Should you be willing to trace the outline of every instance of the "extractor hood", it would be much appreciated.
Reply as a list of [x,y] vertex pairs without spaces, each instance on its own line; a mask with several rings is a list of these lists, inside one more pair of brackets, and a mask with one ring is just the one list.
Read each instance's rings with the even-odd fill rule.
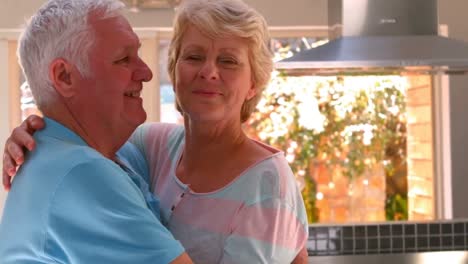
[[327,75],[350,74],[428,74],[439,73],[462,74],[468,73],[468,44],[461,41],[444,37],[438,35],[437,0],[328,0],[329,42],[321,46],[300,52],[291,57],[276,63],[276,68],[283,70],[290,75]]

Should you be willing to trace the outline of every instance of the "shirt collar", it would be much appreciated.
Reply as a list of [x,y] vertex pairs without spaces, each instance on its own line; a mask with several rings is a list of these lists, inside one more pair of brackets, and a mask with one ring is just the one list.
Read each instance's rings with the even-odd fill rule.
[[38,131],[35,135],[45,135],[56,138],[62,140],[71,142],[75,144],[86,146],[89,146],[79,135],[70,129],[66,127],[60,123],[50,118],[46,117],[44,117],[45,124],[45,128],[42,130]]

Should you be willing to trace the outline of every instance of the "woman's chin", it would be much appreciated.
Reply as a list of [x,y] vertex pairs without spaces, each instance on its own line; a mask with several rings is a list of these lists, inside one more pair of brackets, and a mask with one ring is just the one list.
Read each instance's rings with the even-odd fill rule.
[[192,112],[192,113],[185,115],[190,119],[188,120],[192,122],[203,123],[215,123],[219,122],[226,121],[226,117],[223,115],[219,113],[213,112]]

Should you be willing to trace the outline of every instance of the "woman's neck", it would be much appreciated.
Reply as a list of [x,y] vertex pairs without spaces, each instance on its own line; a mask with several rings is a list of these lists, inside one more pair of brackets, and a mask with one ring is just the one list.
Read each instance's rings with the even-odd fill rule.
[[185,144],[181,160],[177,167],[176,172],[177,177],[183,182],[190,185],[191,190],[204,193],[218,190],[231,182],[250,166],[272,154],[263,148],[258,146],[255,142],[249,139],[242,130],[239,122],[233,123],[238,125],[204,124],[186,123],[185,132],[186,133]]
[[212,164],[217,160],[221,161],[227,158],[241,149],[250,141],[242,130],[240,123],[231,122],[233,123],[201,123],[186,121],[185,126],[185,135],[184,158],[183,158],[185,165],[189,165],[193,164],[198,167],[203,164]]

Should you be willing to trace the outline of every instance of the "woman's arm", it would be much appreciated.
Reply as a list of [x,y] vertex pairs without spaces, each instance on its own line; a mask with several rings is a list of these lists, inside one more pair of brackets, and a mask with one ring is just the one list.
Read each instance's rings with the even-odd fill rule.
[[244,206],[234,220],[231,233],[225,243],[222,263],[254,263],[305,263],[300,261],[300,257],[296,261],[295,259],[301,252],[305,246],[307,239],[307,227],[305,226],[294,208],[280,200],[274,198],[262,201],[256,204]]
[[[260,164],[254,169],[246,171],[243,176],[245,180],[244,183],[239,182],[238,188],[243,190],[243,199],[244,203],[233,218],[227,239],[224,246],[223,263],[241,263],[245,262],[256,263],[303,263],[307,256],[305,249],[308,236],[308,225],[307,216],[303,200],[294,175],[283,155],[279,154]],[[240,257],[236,252],[243,252]]]
[[295,258],[291,264],[307,264],[308,262],[308,257],[307,248],[304,246],[299,253]]
[[14,175],[16,174],[17,168],[23,164],[25,155],[27,151],[32,151],[35,147],[35,143],[34,139],[32,135],[38,130],[44,129],[45,124],[42,118],[36,115],[31,115],[21,123],[21,125],[15,128],[10,136],[5,143],[3,159],[3,168],[2,172],[3,184],[5,190],[9,190],[11,187],[11,181]]

